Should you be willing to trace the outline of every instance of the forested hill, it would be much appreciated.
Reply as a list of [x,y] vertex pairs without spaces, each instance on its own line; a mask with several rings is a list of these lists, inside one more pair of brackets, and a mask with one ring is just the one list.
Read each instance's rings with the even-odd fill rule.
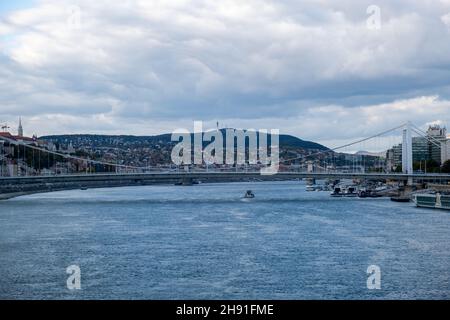
[[[75,147],[85,146],[98,147],[114,147],[130,145],[131,146],[150,147],[156,145],[162,146],[167,145],[172,145],[171,138],[171,134],[164,134],[152,136],[113,135],[75,134],[77,135],[57,135],[45,136],[38,138],[44,140],[51,141],[54,143],[66,145],[70,143]],[[290,135],[280,135],[280,148],[290,148],[312,150],[328,150],[325,146],[317,143],[300,139]],[[222,129],[223,136],[225,137],[225,130]]]

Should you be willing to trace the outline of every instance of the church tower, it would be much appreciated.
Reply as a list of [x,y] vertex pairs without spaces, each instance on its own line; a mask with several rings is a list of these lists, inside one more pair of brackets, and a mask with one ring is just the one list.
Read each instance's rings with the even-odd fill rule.
[[19,137],[23,137],[23,129],[21,120],[21,116],[19,119],[18,135]]

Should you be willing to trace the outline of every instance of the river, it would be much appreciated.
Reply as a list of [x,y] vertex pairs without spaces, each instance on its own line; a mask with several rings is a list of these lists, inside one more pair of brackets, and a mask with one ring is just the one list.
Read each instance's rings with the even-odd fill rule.
[[[263,182],[257,183],[204,184],[189,187],[157,186],[72,191],[33,195],[0,202],[0,299],[450,299],[450,212],[417,208],[412,204],[393,203],[386,199],[347,199],[331,198],[327,192],[306,192],[304,182]],[[81,270],[81,290],[68,290],[66,267],[77,264]],[[381,268],[381,290],[367,289],[367,267],[375,264]],[[241,199],[247,189],[253,190],[257,198],[250,200]]]

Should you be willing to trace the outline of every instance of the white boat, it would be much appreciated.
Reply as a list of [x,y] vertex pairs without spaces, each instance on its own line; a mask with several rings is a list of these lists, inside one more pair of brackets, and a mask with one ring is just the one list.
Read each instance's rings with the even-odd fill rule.
[[358,195],[358,191],[356,186],[336,186],[331,194],[332,197],[357,197]]
[[244,198],[247,199],[251,199],[255,198],[255,197],[254,193],[250,190],[248,190],[245,195]]
[[311,192],[320,191],[324,191],[324,187],[321,185],[310,185],[306,186],[306,191]]

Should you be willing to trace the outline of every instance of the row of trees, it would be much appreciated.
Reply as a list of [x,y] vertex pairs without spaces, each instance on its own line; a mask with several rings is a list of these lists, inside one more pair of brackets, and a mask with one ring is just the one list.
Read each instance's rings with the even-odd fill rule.
[[448,160],[443,164],[442,168],[442,172],[445,173],[450,173],[450,160]]

